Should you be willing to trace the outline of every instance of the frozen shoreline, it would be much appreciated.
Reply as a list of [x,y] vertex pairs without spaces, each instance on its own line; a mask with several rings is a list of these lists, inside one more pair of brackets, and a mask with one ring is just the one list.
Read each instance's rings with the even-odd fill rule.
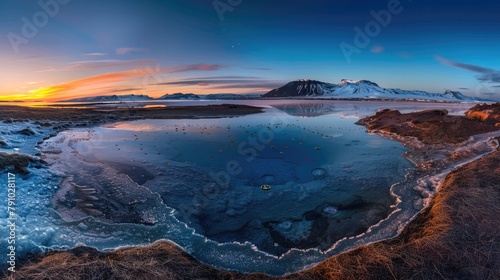
[[[484,151],[485,148],[488,148],[486,147],[474,147],[477,149],[481,151]],[[39,131],[41,130],[37,131],[37,133],[43,134],[45,133],[41,132]],[[421,165],[424,165],[424,162],[422,162]],[[413,145],[416,146],[418,146],[418,142],[417,141],[417,145]],[[443,174],[443,178],[445,175],[447,174]],[[432,189],[427,190],[430,191],[432,191]],[[425,197],[427,195],[424,195],[424,199]],[[457,147],[459,146],[461,145],[457,145]],[[441,149],[443,150],[442,146]],[[491,148],[493,147],[491,146],[490,146]],[[451,171],[450,169],[449,171]],[[425,191],[427,191],[426,189]]]

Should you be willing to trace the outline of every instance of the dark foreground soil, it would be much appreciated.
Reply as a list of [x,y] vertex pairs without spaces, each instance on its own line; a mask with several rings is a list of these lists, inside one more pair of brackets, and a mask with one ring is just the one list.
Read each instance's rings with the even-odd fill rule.
[[[500,154],[500,150],[461,167],[447,175],[440,190],[433,199],[430,207],[426,209],[414,220],[396,238],[367,245],[331,258],[309,270],[277,279],[500,279]],[[125,249],[107,253],[101,253],[88,248],[77,248],[69,251],[53,252],[31,257],[15,274],[8,276],[9,279],[212,279],[275,279],[261,274],[245,275],[211,268],[198,262],[175,246],[166,242],[159,242],[149,246]],[[459,119],[449,116],[443,111],[429,111],[421,113],[403,115],[394,111],[385,111],[361,121],[370,131],[381,130],[389,133],[415,137],[426,143],[456,143],[477,133],[492,131],[494,125],[464,118]],[[442,137],[429,136],[443,130]],[[454,123],[453,130],[447,127]]]

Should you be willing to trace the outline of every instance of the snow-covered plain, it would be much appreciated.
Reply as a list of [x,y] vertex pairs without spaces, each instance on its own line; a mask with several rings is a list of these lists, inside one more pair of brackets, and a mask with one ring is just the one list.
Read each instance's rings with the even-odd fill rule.
[[[262,272],[274,275],[281,275],[301,270],[334,255],[359,245],[394,236],[424,206],[427,190],[433,190],[448,169],[418,178],[408,173],[411,166],[401,155],[405,150],[399,143],[364,134],[364,128],[353,125],[357,118],[372,114],[378,109],[399,107],[402,111],[426,109],[435,104],[366,102],[321,102],[275,101],[267,113],[239,118],[203,120],[148,120],[111,124],[100,127],[73,129],[56,134],[54,129],[31,122],[0,123],[1,138],[8,145],[0,148],[2,152],[41,156],[51,165],[41,168],[31,168],[29,175],[17,178],[17,235],[16,248],[18,257],[30,252],[52,248],[69,248],[82,244],[104,250],[122,246],[145,245],[157,240],[170,239],[198,259],[213,266],[245,272]],[[257,150],[243,144],[252,136],[266,140],[272,138],[273,142],[258,142],[261,159],[246,162]],[[363,222],[360,232],[336,231],[335,224],[352,226],[346,221],[352,218]],[[6,204],[0,202],[1,228],[6,229]],[[450,111],[463,112],[467,104],[445,104]],[[0,248],[6,248],[8,232],[1,231]],[[341,235],[332,240],[323,235],[313,236],[313,232]],[[18,133],[26,127],[35,133],[31,136]],[[476,147],[477,153],[487,152],[488,146]],[[273,188],[266,192],[259,187],[267,183]],[[6,203],[7,192],[2,188],[1,196]],[[232,169],[227,186],[223,183]],[[1,261],[5,264],[6,255],[2,254]],[[42,145],[36,144],[49,137]]]

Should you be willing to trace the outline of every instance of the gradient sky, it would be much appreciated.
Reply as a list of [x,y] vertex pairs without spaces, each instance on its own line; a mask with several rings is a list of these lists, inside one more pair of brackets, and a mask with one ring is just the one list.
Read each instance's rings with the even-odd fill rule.
[[[147,94],[154,97],[177,92],[204,94],[213,93],[262,93],[293,80],[305,78],[337,83],[343,78],[371,80],[386,88],[418,89],[434,92],[457,90],[467,95],[500,100],[500,1],[469,1],[391,0],[387,1],[333,0],[302,1],[226,0],[167,0],[163,1],[61,0],[0,0],[0,100],[62,100],[76,97],[117,94]],[[383,10],[392,10],[391,19],[375,25],[372,11],[378,13]],[[356,43],[356,27],[364,31],[367,26],[372,28],[368,41]],[[355,52],[347,56],[341,47],[350,45]],[[48,13],[40,4],[48,3]]]

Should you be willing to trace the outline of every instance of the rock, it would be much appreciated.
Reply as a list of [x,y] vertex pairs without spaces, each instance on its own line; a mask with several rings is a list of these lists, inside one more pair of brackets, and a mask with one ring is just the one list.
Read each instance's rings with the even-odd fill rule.
[[29,128],[24,128],[26,129],[23,129],[17,132],[23,135],[30,136],[32,136],[36,134],[34,131]]
[[1,139],[0,140],[0,148],[4,148],[5,149],[10,148],[9,144],[5,141]]
[[5,171],[18,173],[24,175],[28,174],[29,172],[28,168],[33,164],[37,163],[39,164],[40,162],[32,157],[27,155],[17,154],[11,154],[0,152],[0,171]]

